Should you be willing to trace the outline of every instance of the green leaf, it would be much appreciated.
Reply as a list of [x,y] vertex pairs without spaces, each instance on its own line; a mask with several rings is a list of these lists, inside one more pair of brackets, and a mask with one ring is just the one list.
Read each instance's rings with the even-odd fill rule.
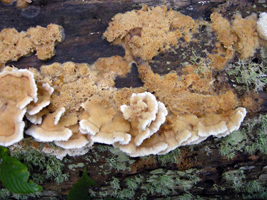
[[30,175],[30,174],[25,165],[24,165],[18,160],[9,156],[6,156],[4,152],[4,156],[5,155],[2,159],[2,161],[0,165],[0,179],[3,184],[7,189],[13,193],[29,194],[30,193],[38,192],[42,190],[42,187],[36,184],[32,181],[27,182]]
[[0,146],[0,158],[2,158],[8,155],[8,149],[5,147]]
[[83,172],[83,174],[79,181],[78,181],[74,184],[69,192],[68,197],[67,195],[67,200],[81,200],[79,199],[86,200],[91,199],[89,195],[88,194],[88,187],[92,186],[96,186],[97,184],[87,175],[86,168],[85,168]]

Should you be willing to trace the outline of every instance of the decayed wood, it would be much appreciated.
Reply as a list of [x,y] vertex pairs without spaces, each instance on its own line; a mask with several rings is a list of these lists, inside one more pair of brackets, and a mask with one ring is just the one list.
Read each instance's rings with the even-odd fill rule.
[[[218,10],[225,13],[241,9],[249,5],[253,5],[254,1],[233,1],[213,0],[209,1],[189,0],[174,1],[170,0],[163,1],[159,0],[132,0],[122,1],[116,0],[70,1],[56,0],[54,1],[45,0],[41,1],[35,1],[27,8],[23,10],[16,9],[14,5],[8,5],[0,4],[0,30],[9,27],[13,27],[20,31],[26,30],[32,26],[46,26],[51,23],[55,23],[63,26],[65,31],[65,38],[64,42],[56,46],[56,56],[49,60],[40,62],[34,54],[28,57],[22,58],[17,62],[11,62],[15,67],[24,68],[28,66],[38,68],[44,64],[49,64],[55,62],[61,62],[71,61],[79,63],[84,62],[91,64],[101,57],[107,57],[115,55],[124,55],[124,50],[120,47],[116,46],[112,46],[106,41],[102,39],[102,35],[111,19],[115,14],[125,12],[134,9],[139,9],[144,4],[151,6],[160,6],[164,4],[169,8],[177,9],[183,13],[191,16],[196,19],[201,17],[209,21],[209,16],[214,9]],[[99,153],[96,148],[92,150],[85,156],[70,158],[70,162],[66,164],[64,171],[70,174],[69,180],[59,185],[53,182],[46,182],[42,185],[45,190],[41,195],[40,199],[47,199],[51,197],[56,197],[60,199],[65,199],[68,192],[74,183],[80,178],[84,167],[79,167],[73,171],[67,167],[71,164],[84,163],[88,170],[88,175],[98,183],[100,187],[91,189],[96,193],[102,192],[114,190],[105,182],[110,182],[114,176],[122,182],[128,178],[134,177],[138,175],[147,178],[151,176],[150,172],[156,169],[163,169],[159,176],[167,173],[180,171],[184,172],[191,169],[197,169],[200,180],[195,183],[192,187],[186,190],[180,187],[176,186],[173,191],[169,196],[177,199],[179,195],[188,193],[205,198],[233,198],[238,192],[233,188],[229,188],[222,190],[226,183],[222,175],[227,172],[242,169],[246,176],[242,179],[245,182],[256,180],[262,183],[266,182],[267,178],[266,162],[267,157],[261,154],[250,155],[240,151],[236,153],[233,159],[229,159],[220,155],[218,148],[219,142],[212,138],[210,138],[199,145],[195,145],[192,151],[189,147],[180,147],[181,155],[177,157],[177,161],[172,163],[163,164],[158,156],[151,156],[145,159],[137,158],[130,158],[136,162],[132,164],[127,163],[128,170],[119,170],[109,167],[108,161],[114,156],[109,150]],[[126,79],[119,79],[116,83],[116,87],[120,88],[122,87],[137,86],[143,85],[141,84],[135,65],[131,73]],[[152,67],[155,72],[162,74],[168,73],[169,71],[164,64],[172,59],[173,55],[165,54],[157,57]],[[136,197],[140,197],[145,190],[140,186],[147,183],[145,178],[136,191]],[[155,194],[148,194],[148,198],[154,199],[159,198],[165,199],[166,197],[153,193]],[[173,180],[179,176],[177,174],[172,176]],[[258,7],[259,10],[264,10],[264,7]],[[265,91],[260,95],[266,96]],[[179,65],[177,63],[173,69]],[[97,153],[100,157],[95,157]],[[214,188],[215,184],[219,188]]]
[[[154,1],[150,0],[144,1],[139,0],[127,1],[67,1],[58,0],[54,1],[35,1],[27,8],[23,10],[19,10],[15,8],[15,5],[8,5],[0,4],[0,15],[1,21],[0,26],[0,30],[9,27],[13,27],[20,31],[25,31],[30,27],[34,27],[39,25],[44,27],[51,23],[55,23],[64,27],[65,33],[65,41],[56,47],[56,56],[47,61],[40,61],[33,55],[26,58],[22,58],[17,62],[9,63],[15,65],[16,67],[23,68],[29,66],[38,68],[41,64],[49,64],[55,62],[61,62],[71,61],[79,63],[85,62],[90,64],[94,62],[100,57],[108,57],[114,55],[124,55],[124,50],[120,47],[116,46],[112,46],[106,41],[102,39],[102,35],[106,29],[113,16],[118,13],[122,13],[134,9],[140,9],[142,5],[147,4],[150,6],[162,6],[163,2],[167,7],[177,9],[182,9],[190,6],[191,1],[187,0],[179,1]],[[194,6],[194,12],[190,13],[196,17],[201,16],[207,11],[204,11],[211,5],[215,6],[222,1],[217,0],[207,4],[200,4],[196,1],[191,5]]]

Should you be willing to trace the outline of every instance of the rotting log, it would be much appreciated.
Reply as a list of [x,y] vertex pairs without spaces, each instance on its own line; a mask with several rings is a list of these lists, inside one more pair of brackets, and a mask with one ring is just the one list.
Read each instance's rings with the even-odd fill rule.
[[[166,195],[172,199],[186,198],[190,199],[201,198],[206,199],[255,198],[264,199],[261,194],[266,193],[267,173],[267,156],[258,150],[251,153],[245,150],[245,144],[239,148],[238,144],[233,145],[232,148],[238,148],[228,151],[233,155],[222,156],[223,147],[220,139],[210,138],[198,145],[180,148],[168,156],[149,156],[145,158],[129,158],[110,147],[103,147],[103,145],[97,145],[84,156],[74,157],[64,161],[64,173],[69,174],[69,179],[59,184],[47,179],[42,185],[45,191],[40,194],[39,199],[49,199],[53,197],[60,199],[65,199],[72,185],[81,177],[83,169],[87,167],[88,175],[98,183],[98,187],[90,188],[90,194],[98,198],[116,193],[119,197],[126,198],[126,192],[131,193],[133,189],[129,186],[134,179],[137,184],[137,188],[132,199],[137,199],[145,196],[149,199],[166,199]],[[219,11],[226,16],[230,16],[238,10],[247,17],[248,13],[264,11],[265,7],[258,1],[229,1],[217,0],[205,1],[193,0],[174,1],[168,0],[164,1],[142,0],[113,1],[109,0],[89,1],[76,1],[72,0],[66,1],[58,0],[52,1],[34,1],[27,9],[19,10],[13,5],[0,4],[0,30],[9,27],[13,27],[20,31],[26,30],[32,26],[46,26],[52,22],[63,26],[65,31],[65,41],[56,47],[56,56],[46,61],[39,61],[35,55],[23,58],[16,62],[7,63],[20,68],[33,67],[38,68],[44,64],[67,61],[93,63],[100,57],[107,57],[115,55],[124,55],[124,50],[120,47],[111,45],[101,38],[111,19],[115,14],[125,12],[134,9],[140,9],[143,4],[151,6],[160,6],[164,4],[169,8],[175,9],[196,19],[201,17],[208,21],[211,13],[215,10]],[[180,61],[174,60],[171,52],[156,57],[151,65],[154,71],[161,74],[165,74],[172,70],[178,70]],[[131,80],[139,86],[138,71],[133,69],[133,74],[129,74],[128,79],[117,80],[116,87],[124,87]],[[257,121],[259,114],[266,114],[266,101],[264,101],[261,111],[250,116],[250,121]],[[243,127],[253,135],[261,128],[258,122],[253,128]],[[165,65],[166,61],[171,62],[171,69]],[[266,92],[260,94],[264,100]],[[197,51],[199,47],[189,46]],[[163,184],[160,180],[167,182],[169,186]],[[37,172],[39,169],[33,169],[32,173]],[[240,141],[248,140],[253,137],[249,137]],[[191,54],[187,54],[187,60]]]

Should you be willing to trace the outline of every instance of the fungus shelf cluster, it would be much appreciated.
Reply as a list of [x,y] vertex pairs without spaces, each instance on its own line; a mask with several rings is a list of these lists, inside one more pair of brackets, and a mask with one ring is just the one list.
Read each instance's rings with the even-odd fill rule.
[[[216,88],[212,70],[220,68],[212,67],[216,64],[215,57],[205,71],[197,71],[198,67],[197,63],[185,66],[182,75],[172,72],[165,75],[160,75],[153,72],[148,63],[153,57],[174,46],[178,47],[181,36],[185,42],[190,42],[193,35],[198,29],[198,24],[191,17],[185,16],[178,12],[162,7],[149,8],[145,6],[140,10],[115,15],[104,36],[109,42],[125,46],[126,52],[126,57],[115,56],[108,58],[99,58],[93,65],[68,62],[41,66],[38,72],[34,67],[27,70],[6,66],[0,74],[0,128],[0,145],[9,146],[17,143],[24,138],[25,119],[30,122],[25,131],[27,135],[33,137],[36,141],[49,144],[53,142],[57,147],[46,145],[38,147],[44,152],[55,155],[61,159],[67,155],[81,155],[87,153],[94,143],[112,145],[133,157],[155,154],[165,154],[180,146],[198,144],[210,136],[224,137],[239,128],[246,114],[246,108],[241,107],[242,103],[231,87]],[[217,56],[223,56],[229,60],[235,51],[244,57],[249,57],[261,42],[254,42],[255,46],[246,54],[238,49],[241,45],[250,45],[254,41],[260,41],[256,28],[257,23],[251,19],[244,19],[237,15],[230,31],[218,29],[220,23],[231,25],[217,13],[213,13],[211,17],[212,21],[211,28],[217,33],[218,45],[214,48],[218,50]],[[139,75],[145,86],[137,88],[115,88],[115,80],[116,76],[124,77],[131,71],[131,63],[140,57],[142,61],[137,62]],[[55,41],[61,41],[63,37],[61,28],[51,24],[57,31],[51,35],[42,28],[47,38],[54,38],[51,44],[54,50]],[[240,26],[248,28],[254,26],[250,33],[254,38],[247,38],[247,35],[242,35],[236,25],[236,20],[240,21]],[[225,41],[224,36],[228,36],[234,40]],[[37,31],[40,27],[36,29],[30,29],[28,33]],[[7,58],[3,63],[14,58]],[[12,28],[7,31],[15,32]],[[35,41],[34,37],[29,38]]]

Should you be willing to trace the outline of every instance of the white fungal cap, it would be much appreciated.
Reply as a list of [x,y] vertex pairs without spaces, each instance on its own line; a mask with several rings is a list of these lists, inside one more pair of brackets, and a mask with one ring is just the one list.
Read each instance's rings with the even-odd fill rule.
[[70,127],[68,127],[72,132],[72,136],[66,141],[55,141],[55,144],[60,147],[64,149],[75,149],[82,148],[89,144],[89,142],[92,146],[93,142],[89,135],[88,137],[84,135],[79,132],[79,125],[77,124]]
[[16,102],[16,106],[21,109],[25,108],[31,101],[37,102],[37,86],[36,86],[33,73],[25,69],[19,69],[21,70],[15,69],[17,68],[11,69],[9,66],[7,69],[0,73],[0,86],[1,84],[0,93],[0,98],[2,102],[8,101],[12,101]]
[[131,126],[133,129],[137,129],[139,133],[135,135],[134,139],[136,146],[140,146],[144,140],[150,137],[156,132],[158,131],[161,125],[165,122],[168,112],[164,104],[156,100],[156,97],[152,94],[148,92],[147,92],[137,94],[133,93],[130,101],[130,106],[124,105],[120,107],[123,114],[123,117],[131,122]]
[[129,134],[130,130],[130,123],[123,118],[121,113],[115,111],[114,107],[107,106],[102,104],[102,100],[100,96],[93,96],[90,101],[85,102],[82,106],[85,110],[85,111],[81,117],[82,118],[79,123],[80,127],[79,129],[82,134],[86,134],[90,135],[92,140],[94,143],[111,144],[117,143],[122,144],[128,144],[131,139],[131,135]]
[[35,115],[41,111],[44,108],[50,104],[51,96],[52,92],[53,94],[54,88],[52,87],[50,87],[48,83],[43,83],[41,86],[37,84],[38,90],[37,95],[38,99],[36,103],[32,102],[27,106],[27,113],[30,115]]
[[150,137],[159,130],[160,126],[165,122],[168,112],[164,104],[160,102],[157,102],[158,106],[158,111],[156,115],[156,119],[144,130],[139,132],[139,133],[135,138],[135,144],[138,146],[140,146],[142,142],[146,139]]
[[23,122],[23,118],[26,112],[26,108],[22,109],[17,108],[14,103],[9,103],[7,104],[1,105],[0,110],[0,145],[6,147],[14,144],[18,142],[23,139],[23,134],[25,123]]
[[65,111],[64,107],[61,107],[53,113],[49,114],[46,115],[41,125],[32,125],[29,129],[25,131],[26,133],[27,134],[32,136],[38,141],[42,142],[63,141],[67,141],[72,135],[72,131],[68,128],[66,127],[76,124],[78,120],[77,116],[71,114],[61,119],[60,118],[64,112]]
[[15,68],[7,67],[0,73],[0,126],[0,145],[5,146],[9,146],[23,139],[24,124],[23,119],[26,112],[26,106],[32,101],[37,102],[37,88],[35,83],[33,74],[27,70],[19,70]]
[[113,144],[118,142],[120,144],[127,144],[129,143],[131,139],[131,135],[126,133],[120,132],[116,132],[108,133],[104,132],[100,132],[93,136],[92,135],[92,140],[96,143],[109,144]]
[[262,12],[264,13],[261,13],[257,22],[257,30],[259,34],[259,35],[262,39],[267,40],[267,14],[266,12]]
[[124,105],[121,106],[121,110],[125,119],[131,121],[129,122],[135,121],[139,122],[137,127],[141,132],[143,130],[150,125],[152,121],[156,120],[156,115],[158,111],[158,104],[155,96],[152,94],[148,92],[143,92],[145,93],[141,93],[137,94],[133,93],[130,100],[130,106]]

